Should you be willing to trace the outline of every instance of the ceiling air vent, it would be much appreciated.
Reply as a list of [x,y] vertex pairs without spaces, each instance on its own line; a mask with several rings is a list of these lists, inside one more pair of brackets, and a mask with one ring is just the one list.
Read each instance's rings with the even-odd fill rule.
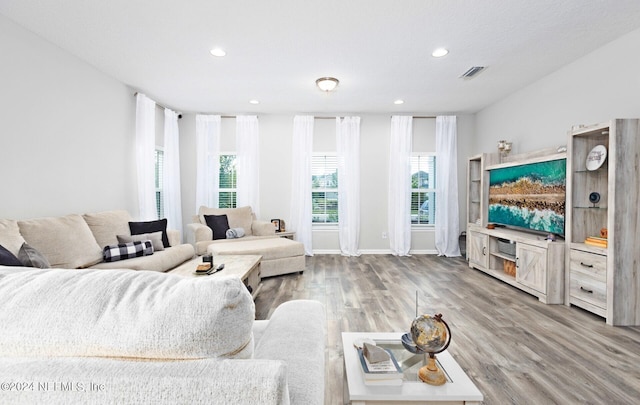
[[473,66],[460,76],[460,78],[466,79],[470,79],[486,68],[483,66]]

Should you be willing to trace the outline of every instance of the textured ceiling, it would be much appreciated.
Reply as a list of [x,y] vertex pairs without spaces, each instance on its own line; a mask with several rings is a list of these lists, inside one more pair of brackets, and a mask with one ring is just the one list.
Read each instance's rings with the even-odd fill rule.
[[[474,0],[240,0],[236,1],[194,0],[180,2],[164,0],[114,0],[104,1],[68,0],[0,0],[0,13],[124,83],[179,111],[219,113],[464,113],[475,112],[632,30],[640,28],[640,1],[636,0]],[[315,87],[315,79],[322,76],[336,76],[341,84],[334,93],[324,94]],[[476,65],[488,67],[471,81],[458,78],[469,68]],[[226,58],[214,58],[207,52],[216,45],[228,51]],[[448,47],[450,54],[437,60],[429,54],[437,47]],[[260,105],[249,105],[249,99],[259,99]],[[393,100],[404,99],[405,105],[394,105]]]

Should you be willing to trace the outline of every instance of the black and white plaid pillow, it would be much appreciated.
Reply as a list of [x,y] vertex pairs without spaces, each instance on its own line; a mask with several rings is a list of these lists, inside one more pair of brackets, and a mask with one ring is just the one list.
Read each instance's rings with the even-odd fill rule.
[[151,240],[145,240],[143,241],[138,241],[105,246],[103,250],[103,257],[106,262],[111,262],[144,256],[153,254],[153,246]]

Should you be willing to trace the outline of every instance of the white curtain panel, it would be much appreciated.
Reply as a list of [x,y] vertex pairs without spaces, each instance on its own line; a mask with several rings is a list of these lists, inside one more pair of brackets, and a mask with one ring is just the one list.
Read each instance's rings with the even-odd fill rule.
[[360,204],[360,117],[345,117],[341,120],[338,116],[336,122],[337,151],[338,163],[338,203],[340,248],[342,256],[359,256]]
[[196,115],[196,213],[201,206],[217,208],[219,200],[218,196],[219,180],[221,116],[217,115]]
[[168,228],[178,230],[182,236],[182,219],[181,196],[179,144],[178,114],[170,109],[165,109],[164,114],[164,156],[163,179],[163,192],[164,214],[167,219]]
[[460,256],[459,241],[458,181],[457,170],[457,123],[456,116],[437,116],[436,121],[436,203],[435,226],[435,247],[440,256],[452,257]]
[[308,256],[313,256],[312,244],[312,217],[311,184],[312,174],[311,170],[314,118],[313,116],[295,116],[293,127],[292,156],[292,186],[290,223],[287,225],[291,230],[296,232],[295,239],[304,244],[305,254]]
[[254,213],[259,218],[259,210],[260,206],[259,199],[259,125],[257,116],[237,116],[236,120],[237,186],[237,207],[251,206]]
[[138,93],[136,97],[136,161],[139,211],[139,219],[144,220],[150,220],[157,219],[157,215],[155,195],[155,161],[154,157],[155,149],[155,109],[156,103],[143,94]]
[[389,168],[388,218],[388,232],[390,248],[393,255],[408,257],[411,245],[411,214],[410,210],[411,198],[411,166],[410,162],[412,150],[412,116],[392,116],[391,121]]

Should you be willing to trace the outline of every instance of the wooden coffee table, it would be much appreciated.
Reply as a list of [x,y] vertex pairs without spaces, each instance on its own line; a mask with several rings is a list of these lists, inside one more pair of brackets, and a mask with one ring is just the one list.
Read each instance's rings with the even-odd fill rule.
[[[373,404],[460,404],[480,404],[483,400],[483,395],[449,353],[445,351],[436,355],[439,364],[447,376],[447,383],[441,386],[434,386],[423,383],[417,377],[417,370],[422,364],[422,359],[404,349],[400,341],[402,333],[350,333],[344,332],[342,336],[344,361],[344,402],[354,405]],[[391,350],[402,368],[404,373],[402,384],[396,386],[366,385],[363,378],[361,365],[353,342],[359,339],[372,339],[377,345]]]
[[197,266],[203,263],[201,255],[167,272],[186,277],[218,277],[228,275],[233,275],[237,276],[242,280],[254,299],[257,294],[260,286],[260,263],[262,256],[258,255],[216,255],[214,258],[214,268],[223,263],[225,264],[224,269],[210,275],[200,275],[195,273]]

